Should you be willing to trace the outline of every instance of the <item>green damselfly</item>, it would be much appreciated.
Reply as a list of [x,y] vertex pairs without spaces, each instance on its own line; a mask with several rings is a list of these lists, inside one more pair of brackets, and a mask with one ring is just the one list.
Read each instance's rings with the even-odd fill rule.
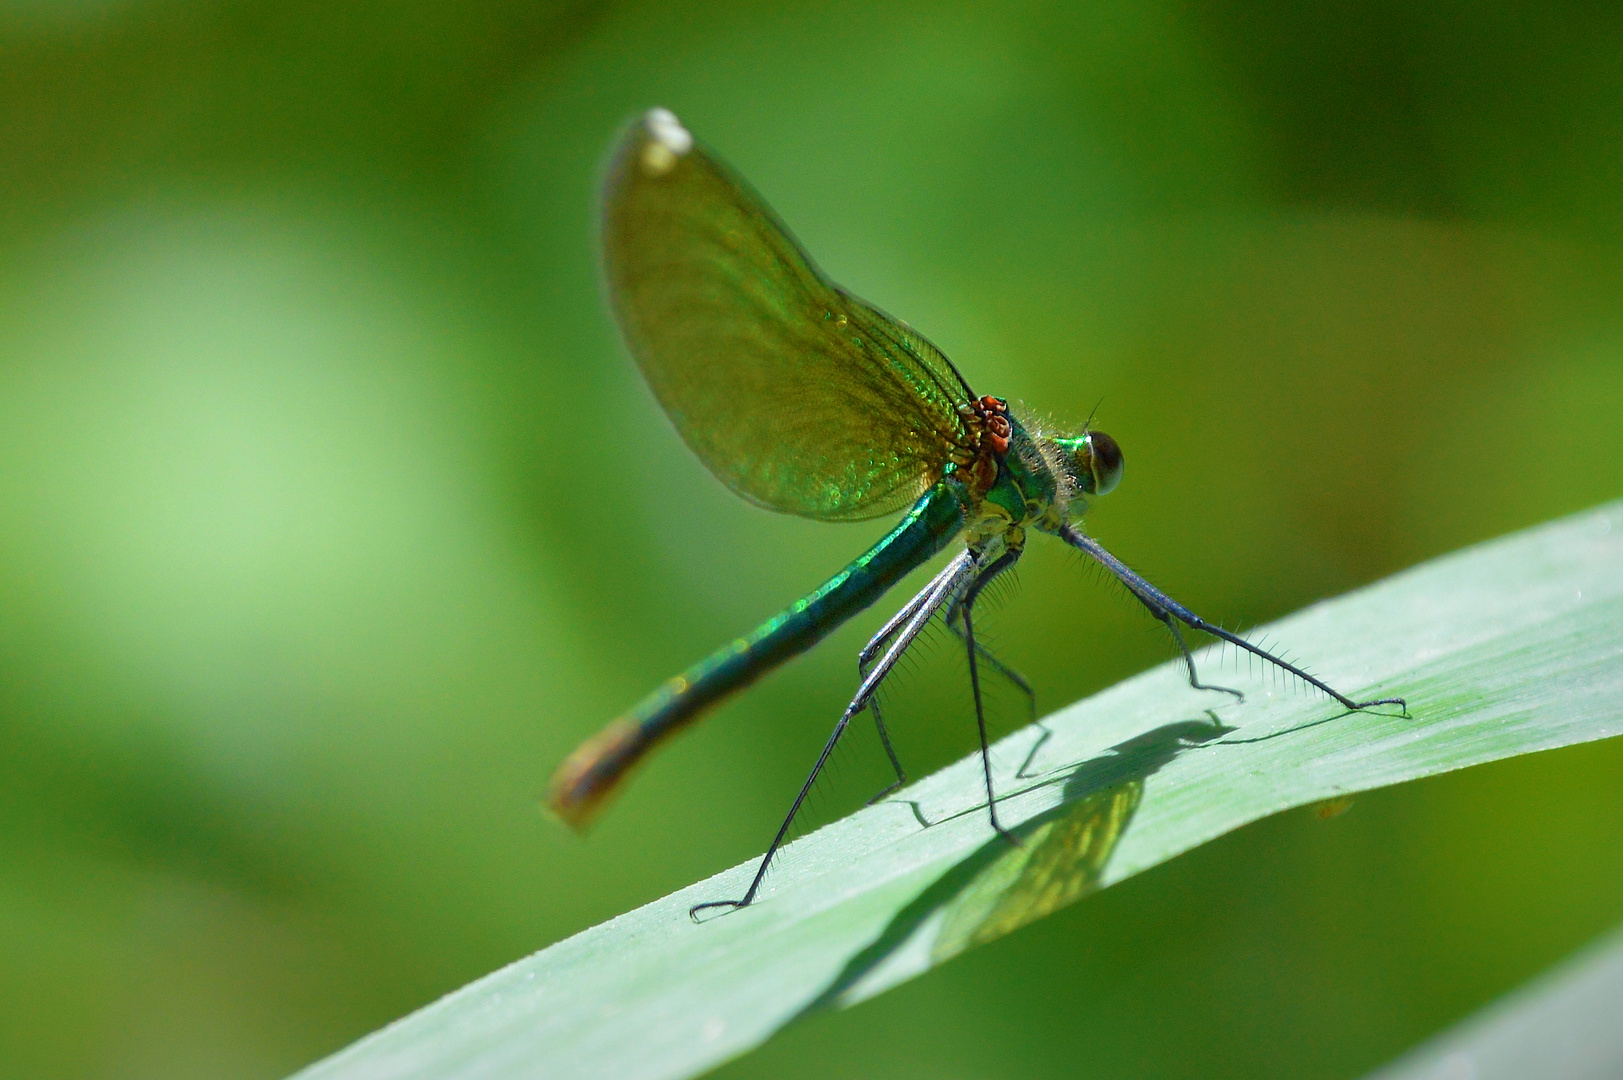
[[1107,494],[1122,478],[1123,456],[1118,444],[1102,431],[1052,432],[1022,420],[999,398],[974,393],[956,367],[922,335],[828,281],[753,189],[694,138],[671,112],[655,108],[629,129],[613,158],[605,184],[602,239],[607,294],[629,350],[679,434],[716,477],[741,496],[769,509],[827,521],[860,521],[907,509],[897,527],[824,584],[756,629],[674,677],[574,752],[553,777],[547,804],[565,822],[583,828],[629,771],[651,749],[725,698],[816,643],[961,536],[966,545],[873,637],[859,655],[859,688],[838,721],[742,897],[697,905],[693,910],[750,905],[808,792],[853,718],[868,710],[895,772],[894,791],[906,781],[874,696],[879,687],[930,620],[940,615],[965,644],[991,825],[1012,840],[998,820],[981,690],[982,663],[1030,688],[975,641],[974,604],[986,586],[1020,559],[1030,529],[1056,536],[1108,569],[1172,634],[1193,688],[1240,694],[1201,682],[1179,625],[1218,637],[1288,672],[1353,710],[1404,702],[1396,697],[1356,702],[1299,667],[1190,612],[1104,549],[1078,527],[1087,497]]

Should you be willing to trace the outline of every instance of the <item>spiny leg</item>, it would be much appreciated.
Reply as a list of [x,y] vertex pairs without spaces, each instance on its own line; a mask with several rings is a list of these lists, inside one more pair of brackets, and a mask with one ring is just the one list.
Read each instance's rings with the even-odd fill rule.
[[980,592],[998,575],[1014,565],[1021,553],[1021,547],[1010,547],[978,573],[957,606],[962,615],[965,641],[980,744],[990,821],[994,830],[1015,846],[1019,845],[1018,839],[1001,825],[997,817],[989,751],[989,746],[977,663],[978,651],[975,641],[972,614],[973,605]]
[[[1101,564],[1120,581],[1161,621],[1171,627],[1174,619],[1196,630],[1222,639],[1286,671],[1325,693],[1347,709],[1355,711],[1379,705],[1397,705],[1407,713],[1406,701],[1401,698],[1386,698],[1357,702],[1295,665],[1196,615],[1158,589],[1073,525],[1066,524],[1058,533],[1062,538]],[[1185,657],[1192,676],[1194,669],[1192,656],[1184,646]]]
[[[866,680],[871,665],[894,636],[917,612],[928,599],[936,585],[954,572],[955,564],[949,563],[925,588],[921,590],[874,635],[858,655],[859,679]],[[873,718],[878,736],[894,770],[896,779],[867,801],[870,806],[904,786],[908,779],[892,744],[883,721],[878,698],[876,694],[866,704]]]
[[[1036,693],[1022,674],[996,657],[982,642],[974,641],[973,646],[983,662],[1019,690],[1027,701],[1028,723],[1036,722]],[[963,601],[961,600],[949,609],[944,620],[949,629],[967,646],[971,641],[961,624]]]
[[[962,624],[964,597],[958,597],[948,608],[943,620],[949,630],[969,647],[973,648],[982,661],[1018,689],[1027,700],[1028,723],[1036,721],[1036,693],[1021,673],[1004,663],[985,646],[966,632]],[[868,667],[897,629],[912,615],[927,593],[927,588],[915,596],[911,602],[888,621],[859,654],[859,675],[866,677]],[[907,780],[905,771],[894,751],[882,719],[879,700],[877,696],[868,703],[868,708],[874,719],[878,735],[895,771],[896,779],[869,800],[870,806],[905,786]]]
[[[961,601],[948,610],[944,620],[949,629],[968,647],[973,647],[984,662],[1008,682],[1016,687],[1025,698],[1028,724],[1037,724],[1037,697],[1034,689],[1020,672],[1003,662],[978,640],[971,641],[962,625]],[[1015,774],[1017,778],[1027,778],[1026,770],[1038,750],[1051,733],[1045,730],[1033,746],[1025,761]]]
[[1241,691],[1223,686],[1200,682],[1192,653],[1172,615],[1149,604],[1142,597],[1138,597],[1158,620],[1162,622],[1173,638],[1182,656],[1191,687],[1197,690],[1224,692],[1243,702],[1246,697]]
[[776,852],[781,847],[794,820],[811,789],[853,717],[869,704],[876,689],[933,615],[954,598],[974,573],[973,558],[965,551],[948,564],[950,572],[942,571],[921,594],[926,598],[915,607],[914,614],[894,636],[894,640],[870,674],[864,678],[855,696],[842,714],[825,746],[796,796],[788,813],[767,850],[742,899],[707,902],[694,905],[688,912],[696,921],[699,911],[718,907],[737,908],[748,906],[754,899]]

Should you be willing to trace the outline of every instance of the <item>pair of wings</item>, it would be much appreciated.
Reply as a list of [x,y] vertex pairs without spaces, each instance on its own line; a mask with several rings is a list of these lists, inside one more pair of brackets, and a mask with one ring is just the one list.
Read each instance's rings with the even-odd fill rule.
[[949,461],[965,462],[975,453],[961,408],[974,398],[953,364],[922,336],[829,282],[750,186],[696,141],[669,112],[655,109],[628,131],[612,160],[605,186],[602,243],[608,296],[627,345],[659,402],[688,446],[731,490],[766,508],[822,520],[862,520],[906,507],[940,479]]

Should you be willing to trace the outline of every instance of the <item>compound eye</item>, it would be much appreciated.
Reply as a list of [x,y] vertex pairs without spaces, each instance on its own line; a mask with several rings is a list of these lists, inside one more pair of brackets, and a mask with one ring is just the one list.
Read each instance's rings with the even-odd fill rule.
[[1120,483],[1124,467],[1124,458],[1119,444],[1107,434],[1097,431],[1086,433],[1080,456],[1093,482],[1091,494],[1106,495]]

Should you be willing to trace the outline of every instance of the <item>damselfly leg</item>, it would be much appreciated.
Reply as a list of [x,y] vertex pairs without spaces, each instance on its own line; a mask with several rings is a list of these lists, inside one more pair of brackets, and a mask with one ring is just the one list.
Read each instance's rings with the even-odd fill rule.
[[791,826],[813,785],[825,766],[852,719],[870,703],[874,693],[931,618],[950,603],[974,580],[976,569],[974,557],[966,551],[961,553],[921,592],[922,602],[909,602],[913,612],[872,670],[862,681],[856,694],[842,714],[764,856],[746,892],[740,899],[700,903],[690,908],[689,915],[697,920],[698,913],[707,909],[745,907],[753,901],[774,856],[785,840]]
[[972,641],[970,635],[966,633],[963,622],[963,600],[949,609],[944,619],[948,629],[968,647],[972,647],[983,663],[1015,687],[1026,700],[1027,723],[1034,723],[1037,718],[1037,703],[1035,690],[1019,671],[1005,663],[978,639]]
[[[958,596],[948,607],[943,620],[948,629],[978,655],[983,663],[1016,687],[1026,700],[1027,722],[1036,721],[1036,693],[1021,673],[1004,663],[983,644],[965,632],[963,624],[964,596]],[[881,654],[893,636],[914,614],[928,592],[928,587],[918,594],[871,638],[858,656],[859,678],[865,678],[871,665]],[[867,804],[877,803],[907,784],[907,776],[890,740],[883,720],[880,700],[877,694],[868,703],[868,709],[873,717],[878,735],[895,772],[895,780],[873,796]]]
[[993,580],[1016,563],[1024,548],[1012,545],[981,570],[966,590],[959,606],[964,626],[964,635],[978,730],[990,821],[994,829],[1010,843],[1019,846],[1019,840],[1001,825],[997,816],[988,740],[979,675],[978,660],[973,624],[973,606],[980,592]]
[[1205,686],[1198,681],[1193,657],[1176,628],[1179,621],[1192,629],[1220,638],[1291,674],[1328,695],[1349,710],[1355,711],[1379,705],[1398,705],[1407,716],[1406,700],[1397,697],[1355,701],[1293,663],[1245,640],[1232,632],[1204,620],[1157,588],[1073,525],[1067,524],[1057,531],[1061,538],[1097,561],[1113,575],[1161,621],[1171,629],[1184,657],[1191,683],[1195,688],[1220,690],[1243,697],[1236,691],[1221,687]]
[[[858,657],[859,685],[867,679],[870,667],[881,655],[898,632],[911,621],[939,583],[947,576],[956,572],[956,564],[950,563],[926,587],[913,596],[903,608],[892,616],[861,650]],[[876,693],[867,703],[867,708],[873,718],[878,736],[893,768],[896,779],[871,798],[867,804],[872,805],[905,785],[907,781],[906,773],[894,749],[883,721],[881,707]]]

